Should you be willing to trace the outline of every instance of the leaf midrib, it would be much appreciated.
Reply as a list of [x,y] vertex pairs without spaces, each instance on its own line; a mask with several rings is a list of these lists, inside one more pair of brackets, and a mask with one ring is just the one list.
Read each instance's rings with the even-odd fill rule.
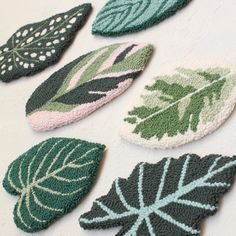
[[222,78],[207,85],[200,89],[197,89],[197,90],[178,100],[164,108],[156,112],[141,120],[137,123],[134,125],[138,125],[159,114],[167,110],[181,102],[186,99],[191,97],[196,94],[202,91],[203,91],[209,87],[210,87],[219,82],[220,81],[227,79],[228,78],[223,77]]
[[[176,200],[190,192],[194,189],[195,189],[202,186],[200,185],[203,184],[208,180],[215,176],[216,174],[220,173],[225,170],[232,167],[232,166],[236,165],[236,160],[230,162],[218,169],[209,173],[202,177],[198,179],[193,181],[177,190],[177,191],[173,193],[168,195],[164,198],[157,201],[159,202],[158,207],[156,202],[148,206],[139,209],[137,208],[124,212],[120,214],[114,213],[112,215],[108,215],[104,217],[97,217],[101,219],[100,222],[107,220],[111,219],[115,219],[133,215],[139,215],[143,212],[147,212],[146,209],[148,209],[148,214],[146,213],[145,216],[147,216],[156,211],[166,206],[175,200]],[[86,220],[88,224],[93,222],[93,220],[90,221],[92,222],[88,222],[89,220],[85,218],[85,222]]]
[[[68,167],[72,164],[75,164],[73,163],[79,160],[77,159],[76,159],[71,162],[70,162],[65,165],[64,165],[58,169],[50,173],[34,182],[28,185],[26,185],[26,187],[21,190],[20,193],[28,192],[30,189],[49,178],[52,177],[61,171]],[[97,148],[94,148],[90,150],[80,157],[79,159],[86,157],[90,152],[97,150]],[[80,167],[89,163],[90,164],[94,162],[93,160],[89,162],[87,162],[85,163],[80,165]]]

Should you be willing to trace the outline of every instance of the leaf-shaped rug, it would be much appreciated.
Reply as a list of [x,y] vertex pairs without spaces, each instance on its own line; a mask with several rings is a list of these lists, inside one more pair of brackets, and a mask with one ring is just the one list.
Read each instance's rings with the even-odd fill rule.
[[91,4],[84,4],[70,10],[67,12],[55,15],[43,21],[23,26],[13,34],[6,44],[0,47],[0,79],[4,82],[10,82],[23,76],[28,76],[36,73],[55,63],[59,58],[65,49],[69,46],[77,32],[84,24],[92,9]]
[[140,163],[134,170],[128,179],[117,179],[113,184],[111,189],[108,194],[100,198],[95,201],[91,210],[80,217],[80,225],[86,229],[104,229],[112,227],[122,226],[121,231],[116,235],[133,236],[153,235],[172,236],[188,236],[200,234],[200,222],[207,216],[215,214],[217,210],[219,200],[222,194],[228,191],[233,182],[236,171],[236,155],[232,158],[215,155],[211,155],[207,156],[202,159],[198,156],[194,154],[187,154],[177,159],[166,158],[156,164]]
[[142,30],[160,22],[164,20],[175,13],[180,9],[186,6],[191,0],[143,0],[139,1],[135,0],[109,0],[99,13],[96,18],[95,22],[93,24],[92,29],[92,33],[104,36],[116,36],[133,32]]
[[167,72],[167,75],[164,74],[156,77],[151,85],[145,87],[144,91],[126,117],[123,122],[120,134],[124,138],[131,142],[151,148],[169,148],[178,146],[201,138],[217,129],[227,118],[232,112],[235,106],[236,100],[236,73],[228,68],[212,67],[200,69],[178,68]]
[[76,207],[89,190],[95,179],[98,167],[102,158],[105,146],[76,139],[62,138],[51,138],[33,147],[17,159],[11,163],[2,184],[8,193],[15,195],[20,195],[19,199],[14,209],[14,220],[16,225],[21,229],[27,232],[35,232],[46,228],[56,220]]
[[54,129],[79,120],[85,117],[97,109],[121,94],[130,86],[133,81],[144,69],[153,51],[153,45],[125,43],[107,46],[84,55],[73,61],[55,73],[47,80],[37,88],[28,101],[26,107],[26,113],[30,125],[34,130],[43,131]]

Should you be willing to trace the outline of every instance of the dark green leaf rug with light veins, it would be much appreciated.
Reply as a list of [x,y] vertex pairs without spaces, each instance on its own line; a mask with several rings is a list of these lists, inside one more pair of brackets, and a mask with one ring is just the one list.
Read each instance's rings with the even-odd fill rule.
[[95,22],[93,23],[92,30],[93,34],[98,34],[104,36],[113,36],[125,34],[132,32],[139,31],[143,29],[147,28],[164,20],[168,17],[172,15],[182,8],[186,6],[191,0],[109,0],[105,6],[101,10],[97,16]]
[[229,189],[233,182],[236,171],[236,156],[231,158],[219,155],[209,155],[201,159],[200,157],[194,154],[186,154],[178,159],[166,158],[156,164],[141,163],[137,165],[128,179],[117,179],[113,184],[111,189],[108,194],[100,198],[95,201],[91,210],[80,217],[80,225],[86,229],[94,229],[107,228],[121,226],[122,228],[117,235],[122,236],[188,236],[195,236],[200,235],[200,223],[207,216],[215,214],[217,210],[220,197]]
[[0,79],[4,82],[10,82],[23,76],[26,76],[34,74],[42,70],[56,62],[64,51],[70,44],[75,36],[77,31],[83,26],[92,9],[91,4],[83,4],[72,9],[64,13],[58,14],[40,22],[29,24],[22,27],[13,34],[6,44],[0,47]]
[[7,192],[14,195],[19,195],[19,199],[14,209],[14,219],[16,226],[27,232],[35,232],[46,228],[56,220],[76,207],[77,205],[89,190],[95,179],[98,167],[102,158],[105,146],[76,139],[62,138],[51,138],[33,147],[11,163],[3,181],[3,185]]

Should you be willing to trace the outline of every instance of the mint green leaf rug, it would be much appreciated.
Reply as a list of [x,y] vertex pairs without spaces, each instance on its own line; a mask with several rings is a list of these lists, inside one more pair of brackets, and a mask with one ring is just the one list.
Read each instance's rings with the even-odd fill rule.
[[92,33],[104,36],[116,36],[133,32],[142,30],[160,22],[164,20],[168,17],[176,13],[180,9],[186,6],[191,0],[109,0],[99,13],[92,27]]
[[56,220],[75,208],[81,200],[87,193],[96,178],[97,170],[103,155],[105,146],[75,139],[63,138],[51,138],[33,147],[11,163],[3,181],[3,185],[7,192],[14,195],[19,195],[19,199],[14,209],[14,219],[16,226],[27,232],[35,232],[46,228]]
[[124,120],[120,133],[123,138],[131,142],[150,148],[170,148],[185,144],[192,141],[197,140],[217,129],[228,118],[235,108],[236,100],[236,73],[231,69],[226,67],[224,68],[215,66],[208,67],[203,68],[199,67],[193,68],[186,67],[173,69],[156,77],[150,85],[146,86],[143,92],[129,111]]
[[6,44],[0,47],[0,79],[4,82],[10,82],[23,76],[28,76],[36,73],[55,63],[70,44],[75,36],[77,31],[83,26],[92,9],[91,4],[83,4],[72,9],[64,13],[58,14],[43,21],[23,26],[13,34]]
[[29,124],[34,130],[41,131],[45,131],[57,128],[79,120],[87,116],[94,111],[121,94],[130,86],[135,78],[137,78],[144,69],[153,51],[153,45],[142,44],[125,43],[110,45],[88,53],[71,62],[55,73],[37,88],[28,101],[26,105],[26,113]]
[[128,179],[116,179],[107,195],[101,197],[94,202],[91,210],[80,217],[80,225],[85,229],[103,229],[121,226],[122,228],[117,235],[122,236],[144,236],[148,235],[153,236],[157,235],[168,236],[196,236],[200,235],[200,224],[202,220],[208,216],[215,214],[218,208],[218,204],[221,196],[229,189],[233,182],[236,171],[236,157],[231,158],[218,155],[211,155],[201,158],[194,154],[186,154],[178,159],[166,158],[156,164],[141,163],[137,165]]

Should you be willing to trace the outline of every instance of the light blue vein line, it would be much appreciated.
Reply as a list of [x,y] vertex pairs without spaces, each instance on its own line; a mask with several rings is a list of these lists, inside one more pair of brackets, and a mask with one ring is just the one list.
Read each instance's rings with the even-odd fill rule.
[[160,184],[158,190],[156,197],[155,203],[156,202],[159,200],[160,200],[160,199],[162,192],[165,182],[166,174],[167,176],[169,166],[171,162],[171,159],[169,158],[167,158],[164,168],[162,177],[161,178]]
[[221,156],[219,157],[215,160],[213,164],[209,169],[208,173],[211,173],[218,163],[218,161],[223,157]]
[[142,163],[139,167],[139,173],[138,188],[138,192],[139,198],[140,208],[143,208],[144,206],[144,205],[143,192],[142,194],[143,189],[142,184],[143,186],[143,177],[144,167],[144,163]]
[[134,210],[136,211],[137,209],[129,205],[125,199],[121,190],[119,186],[119,179],[116,179],[115,182],[115,186],[116,192],[120,200],[126,209],[131,211]]
[[127,233],[126,232],[124,236],[135,236],[137,235],[137,231],[138,231],[140,225],[142,224],[143,218],[144,217],[140,216],[138,218],[129,231]]
[[156,236],[156,234],[155,234],[151,223],[149,217],[145,217],[146,225],[147,223],[148,230],[150,234],[150,236]]
[[236,165],[236,160],[235,160],[233,161],[232,161],[226,164],[220,168],[216,170],[211,172],[212,173],[207,174],[205,178],[209,179],[210,178],[211,178],[217,174],[224,171],[224,170]]
[[229,187],[231,185],[227,183],[218,182],[214,182],[216,183],[204,183],[199,187],[227,187],[225,186]]
[[183,223],[177,221],[169,215],[159,210],[156,210],[155,213],[163,219],[176,226],[187,232],[188,232],[194,235],[194,234],[198,234],[201,232],[197,230],[196,230],[191,227],[188,226]]
[[116,213],[102,203],[97,200],[97,201],[94,202],[104,211],[110,215],[111,215],[115,216],[116,214]]
[[179,200],[174,200],[174,202],[188,206],[190,206],[203,209],[210,210],[212,211],[216,209],[216,207],[209,204],[203,204],[198,202],[186,200],[178,199]]
[[183,185],[186,174],[190,159],[192,158],[188,155],[183,166],[183,170],[182,168],[180,179],[178,184],[178,188],[179,190],[182,186],[183,188]]

